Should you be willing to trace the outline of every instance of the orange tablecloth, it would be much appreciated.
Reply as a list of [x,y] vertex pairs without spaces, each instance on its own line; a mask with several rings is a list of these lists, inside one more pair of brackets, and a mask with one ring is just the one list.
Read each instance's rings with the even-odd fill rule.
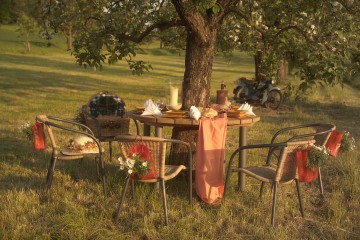
[[211,204],[216,204],[220,202],[223,194],[224,184],[223,179],[225,155],[225,144],[227,125],[227,118],[225,114],[224,116],[215,118],[201,118],[199,128],[196,155],[196,175],[195,179],[197,195],[205,202]]

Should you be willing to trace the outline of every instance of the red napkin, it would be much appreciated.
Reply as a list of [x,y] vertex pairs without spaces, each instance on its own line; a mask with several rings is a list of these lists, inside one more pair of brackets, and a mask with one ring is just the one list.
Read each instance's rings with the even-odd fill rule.
[[330,150],[330,155],[336,157],[337,157],[340,148],[343,135],[343,134],[334,130],[331,134],[325,146]]
[[298,178],[300,182],[311,182],[317,179],[318,177],[318,169],[317,167],[313,169],[306,167],[308,159],[309,149],[305,149],[297,152],[296,153],[297,162],[298,170]]
[[34,137],[33,142],[34,146],[34,150],[37,151],[41,151],[45,150],[45,137],[44,128],[44,124],[39,122],[36,122],[32,127],[32,129]]

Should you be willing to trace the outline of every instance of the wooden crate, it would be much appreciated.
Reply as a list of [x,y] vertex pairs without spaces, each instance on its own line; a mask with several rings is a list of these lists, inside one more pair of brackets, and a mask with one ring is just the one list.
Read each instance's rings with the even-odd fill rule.
[[[97,94],[92,96],[87,105],[82,106],[82,112],[84,116],[85,124],[94,132],[95,136],[101,140],[105,138],[112,138],[118,135],[129,134],[130,122],[130,118],[127,118],[125,112],[125,104],[121,98],[112,93],[106,92],[101,92]],[[93,103],[97,100],[96,104]]]
[[85,119],[85,123],[94,133],[96,137],[100,139],[105,138],[111,138],[116,136],[117,135],[125,134],[129,134],[130,122],[130,118],[123,117],[117,116],[100,116],[96,117],[96,118],[90,115],[84,114]]

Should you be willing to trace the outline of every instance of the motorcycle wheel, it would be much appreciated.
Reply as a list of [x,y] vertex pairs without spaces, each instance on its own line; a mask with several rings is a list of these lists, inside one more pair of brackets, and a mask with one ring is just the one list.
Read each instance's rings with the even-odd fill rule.
[[265,106],[270,108],[274,110],[278,109],[282,102],[283,98],[283,96],[279,89],[273,89],[268,93],[268,97],[266,103],[265,101]]

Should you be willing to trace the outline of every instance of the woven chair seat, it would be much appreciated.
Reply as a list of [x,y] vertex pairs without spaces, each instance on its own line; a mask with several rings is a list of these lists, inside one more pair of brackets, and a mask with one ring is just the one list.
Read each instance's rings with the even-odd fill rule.
[[[177,176],[181,171],[186,169],[187,168],[183,165],[178,165],[180,166],[174,165],[165,165],[165,173],[164,180],[166,181],[171,179]],[[141,180],[142,179],[136,181],[143,182],[147,182],[149,183],[154,182],[154,183],[158,181],[157,179]]]
[[274,181],[276,173],[276,169],[266,166],[249,166],[251,167],[247,167],[239,169],[242,172],[261,181],[264,181],[270,183]]
[[[276,168],[269,166],[251,166],[249,167],[245,167],[238,170],[254,178],[264,182],[273,183],[276,175]],[[293,180],[293,178],[288,179],[284,178],[280,180],[279,183],[284,184],[291,183]]]

